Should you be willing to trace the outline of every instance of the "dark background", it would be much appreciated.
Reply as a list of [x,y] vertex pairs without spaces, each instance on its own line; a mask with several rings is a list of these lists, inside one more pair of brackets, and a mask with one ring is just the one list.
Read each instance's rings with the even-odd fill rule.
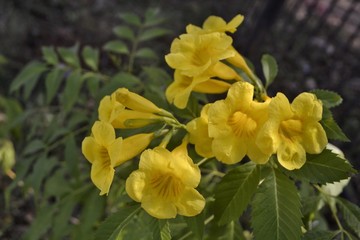
[[[360,100],[360,70],[360,0],[239,0],[213,1],[147,0],[143,1],[101,0],[0,0],[0,55],[6,56],[6,63],[0,64],[0,94],[6,95],[9,84],[16,74],[28,61],[41,58],[41,46],[72,46],[77,43],[100,47],[108,40],[112,38],[112,28],[122,22],[116,15],[125,11],[132,11],[141,15],[149,7],[159,7],[168,19],[165,25],[173,31],[172,35],[161,39],[155,47],[162,55],[168,53],[172,39],[184,32],[187,24],[192,23],[199,26],[210,15],[218,15],[228,21],[241,12],[246,19],[234,36],[234,46],[254,63],[258,73],[262,72],[258,65],[262,54],[269,53],[277,59],[279,67],[279,74],[270,91],[270,95],[275,95],[277,91],[286,92],[290,99],[302,92],[317,88],[333,90],[339,93],[343,98],[342,106],[333,109],[334,117],[351,141],[350,143],[332,142],[343,150],[356,169],[360,169]],[[360,204],[360,177],[356,175],[342,194],[355,203]],[[162,59],[165,70],[169,68]]]

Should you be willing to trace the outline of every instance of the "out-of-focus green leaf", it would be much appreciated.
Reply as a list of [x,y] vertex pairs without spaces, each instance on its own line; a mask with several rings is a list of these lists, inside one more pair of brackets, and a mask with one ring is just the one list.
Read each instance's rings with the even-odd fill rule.
[[84,60],[85,64],[93,70],[96,71],[98,70],[99,58],[99,50],[97,49],[95,49],[89,46],[85,46],[82,51],[82,56]]
[[277,75],[278,71],[278,66],[276,61],[275,58],[268,54],[264,54],[261,59],[262,67],[266,82],[266,88],[271,84]]
[[158,57],[156,53],[156,52],[149,48],[144,47],[146,48],[142,48],[138,49],[135,53],[135,57],[137,58],[152,59],[158,59]]
[[53,46],[48,46],[50,47],[42,47],[41,49],[43,56],[44,60],[49,64],[51,65],[55,65],[58,64],[59,58],[58,60],[58,56]]
[[119,17],[120,18],[126,22],[126,23],[136,26],[141,26],[141,20],[139,16],[135,14],[130,12],[125,12],[127,13],[122,13],[118,15]]
[[87,88],[89,91],[92,97],[95,97],[99,90],[100,80],[101,82],[100,77],[99,75],[95,73],[89,72],[90,73],[85,73],[82,77],[86,84]]
[[320,99],[324,106],[328,108],[334,107],[339,105],[342,103],[342,99],[340,95],[337,93],[332,91],[319,89],[315,89],[310,92],[316,95],[318,99]]
[[169,222],[166,220],[157,219],[156,222],[155,228],[153,234],[153,239],[164,240],[169,240],[171,239],[171,235],[169,226]]
[[360,239],[360,207],[351,202],[345,199],[339,198],[338,197],[337,202],[337,203],[342,214],[343,218],[345,222]]
[[193,235],[193,239],[195,239],[199,240],[203,239],[205,223],[204,225],[205,218],[205,214],[204,211],[199,214],[193,217],[184,217],[185,220],[189,229],[192,231]]
[[166,21],[166,18],[161,16],[160,14],[161,12],[159,8],[149,8],[145,13],[145,21],[144,23],[145,27],[149,27],[154,26],[160,24],[165,21]]
[[75,138],[73,134],[70,134],[70,135],[66,137],[65,146],[65,159],[66,167],[71,176],[75,177],[76,179],[79,175],[78,166],[79,160],[78,147],[76,144]]
[[210,231],[208,235],[205,239],[208,240],[245,240],[245,238],[243,234],[243,230],[239,222],[237,221],[233,221],[225,225],[220,226],[215,223],[211,224],[210,227]]
[[64,107],[65,112],[69,112],[79,98],[79,95],[81,87],[83,82],[81,76],[80,70],[75,70],[68,76],[66,80],[66,84],[62,99]]
[[55,197],[59,198],[65,196],[63,195],[68,194],[72,192],[71,183],[67,178],[68,173],[66,173],[64,168],[59,168],[58,170],[51,174],[52,175],[48,178],[44,184],[44,196],[49,197]]
[[133,205],[135,206],[131,206],[123,207],[117,212],[113,214],[104,221],[100,226],[98,230],[95,235],[95,240],[116,240],[120,232],[135,215],[141,209],[139,205]]
[[260,180],[260,169],[255,163],[249,162],[238,167],[232,170],[223,177],[221,181],[217,186],[215,190],[215,216],[218,220],[219,224],[225,224],[235,220],[239,218],[248,205],[254,193],[255,193]]
[[106,84],[103,88],[102,87],[98,93],[98,97],[101,98],[106,95],[110,94],[118,88],[123,87],[127,88],[132,91],[136,91],[142,84],[141,80],[137,77],[129,73],[124,72],[120,72],[112,77],[108,84]]
[[254,236],[256,239],[279,240],[286,239],[299,240],[301,236],[302,216],[300,209],[301,205],[298,193],[293,181],[276,169],[273,169],[269,175],[265,179],[256,193],[252,203],[252,226],[254,230]]
[[28,63],[15,78],[12,82],[10,88],[10,92],[13,92],[17,90],[22,86],[26,84],[28,81],[39,78],[40,75],[47,69],[45,65],[45,64],[42,63],[37,61],[33,61],[29,63]]
[[109,51],[120,54],[129,54],[129,50],[127,45],[123,42],[119,40],[115,40],[108,42],[104,45],[103,49],[107,51]]
[[80,61],[78,55],[79,45],[77,44],[72,47],[68,48],[62,47],[60,47],[57,49],[60,55],[64,62],[75,68],[80,68]]
[[70,233],[71,227],[70,222],[72,214],[77,203],[73,198],[67,198],[66,201],[65,201],[60,204],[59,205],[57,214],[55,214],[54,219],[53,217],[54,221],[51,230],[52,231],[51,238],[53,240],[61,240],[65,238]]
[[133,30],[130,27],[126,26],[118,26],[113,29],[114,34],[118,37],[132,41],[135,39],[135,35]]
[[45,80],[46,94],[46,103],[49,104],[53,99],[58,91],[60,85],[63,78],[63,74],[64,74],[63,70],[62,70],[58,68],[54,68],[48,73]]
[[146,30],[139,35],[139,41],[147,41],[155,38],[164,36],[170,34],[171,32],[170,30],[163,28],[158,27],[154,28],[151,28]]
[[57,163],[57,159],[53,157],[48,157],[44,155],[43,155],[38,159],[37,159],[34,165],[33,170],[31,174],[27,179],[26,183],[33,188],[36,193],[40,193],[40,188],[44,180],[50,173]]
[[34,139],[34,140],[28,143],[23,151],[23,155],[31,154],[36,152],[42,149],[46,148],[46,146],[44,142],[38,139]]
[[339,232],[330,231],[320,230],[316,230],[314,231],[309,231],[305,233],[301,240],[330,240],[334,239],[334,238],[338,233]]
[[24,95],[23,95],[25,100],[28,100],[37,83],[38,83],[39,77],[37,76],[35,76],[29,79],[28,80],[24,85]]

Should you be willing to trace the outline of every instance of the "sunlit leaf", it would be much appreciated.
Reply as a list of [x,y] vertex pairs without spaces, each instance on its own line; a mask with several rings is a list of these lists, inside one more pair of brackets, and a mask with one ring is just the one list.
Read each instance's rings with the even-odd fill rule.
[[278,66],[276,61],[275,58],[268,54],[264,54],[261,59],[262,66],[263,72],[266,82],[266,88],[271,84],[277,75],[278,71]]
[[99,50],[97,49],[95,49],[89,46],[85,46],[82,51],[82,56],[84,60],[85,64],[93,70],[96,71],[98,70],[99,58]]
[[254,232],[254,236],[256,239],[279,240],[289,239],[294,240],[300,239],[301,235],[302,217],[300,209],[301,205],[298,193],[293,181],[276,169],[273,169],[269,175],[265,179],[256,193],[252,203],[252,225]]
[[114,34],[118,37],[132,41],[135,39],[135,35],[133,30],[130,27],[126,26],[118,26],[113,29]]
[[141,209],[139,205],[133,205],[135,206],[131,206],[123,207],[117,212],[113,214],[104,221],[99,227],[95,235],[95,240],[115,240],[121,231],[127,224],[136,214],[140,209]]
[[45,64],[42,63],[37,61],[32,61],[25,66],[15,78],[12,82],[10,88],[10,92],[16,91],[17,90],[22,86],[28,82],[29,80],[36,79],[47,69],[45,65]]
[[223,177],[221,181],[217,186],[215,190],[215,216],[218,220],[220,224],[225,224],[230,222],[239,218],[248,205],[253,195],[256,191],[260,178],[260,168],[255,164],[251,162],[239,166],[232,170]]
[[109,42],[108,42],[104,45],[103,49],[109,51],[120,54],[129,54],[129,50],[126,44],[123,42],[119,40],[114,40]]
[[143,32],[139,35],[139,41],[145,41],[159,37],[161,37],[171,33],[171,31],[167,29],[158,27],[154,28],[148,29]]
[[314,89],[316,90],[312,90],[311,93],[315,94],[320,101],[321,99],[321,101],[325,107],[329,108],[337,106],[341,104],[343,99],[341,97],[338,93],[332,91],[319,89]]
[[349,201],[345,199],[339,198],[338,197],[337,202],[337,203],[342,214],[343,219],[348,226],[353,230],[360,239],[360,207]]
[[307,156],[306,163],[300,169],[296,169],[291,171],[285,169],[279,166],[286,174],[296,179],[307,181],[312,183],[323,184],[336,182],[349,177],[356,172],[349,163],[348,161],[338,156],[338,155],[327,149],[325,149],[322,153],[318,154],[308,154]]
[[54,48],[55,47],[49,46],[51,47],[42,47],[41,49],[43,56],[44,60],[49,64],[54,65],[58,64],[59,58],[58,60],[58,56]]

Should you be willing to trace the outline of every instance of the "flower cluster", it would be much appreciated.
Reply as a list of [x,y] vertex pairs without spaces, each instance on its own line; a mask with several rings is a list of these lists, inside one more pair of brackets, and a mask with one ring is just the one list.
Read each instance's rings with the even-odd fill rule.
[[[185,125],[181,123],[169,112],[160,108],[145,98],[124,88],[119,89],[101,100],[98,111],[100,121],[96,121],[92,128],[92,135],[83,139],[82,150],[86,158],[92,163],[91,178],[94,184],[101,190],[100,194],[107,194],[114,177],[116,167],[140,154],[139,167],[126,179],[126,191],[133,200],[140,202],[143,209],[153,216],[160,219],[173,218],[177,215],[192,216],[199,214],[205,206],[205,199],[195,188],[199,185],[201,176],[199,167],[188,155],[188,143],[194,144],[197,154],[206,158],[214,158],[225,164],[236,164],[246,157],[257,164],[266,164],[274,155],[283,167],[289,170],[302,168],[306,161],[306,153],[315,154],[321,153],[328,142],[326,134],[320,122],[322,118],[323,105],[313,93],[301,93],[291,103],[283,93],[279,93],[274,97],[267,96],[264,86],[248,65],[243,57],[232,45],[232,37],[227,33],[234,33],[243,20],[243,16],[237,15],[227,24],[222,18],[211,16],[205,21],[202,27],[188,25],[185,33],[174,40],[171,46],[170,53],[165,56],[165,60],[174,71],[174,80],[168,87],[165,94],[168,102],[181,109],[186,107],[192,92],[214,94],[227,92],[226,98],[204,105],[199,117],[193,119]],[[154,132],[136,134],[127,138],[116,137],[115,129],[141,128],[154,123],[161,123],[162,127]],[[186,133],[180,145],[169,151],[167,145],[173,135],[179,129],[184,129]],[[155,136],[163,138],[159,146],[148,148]]]

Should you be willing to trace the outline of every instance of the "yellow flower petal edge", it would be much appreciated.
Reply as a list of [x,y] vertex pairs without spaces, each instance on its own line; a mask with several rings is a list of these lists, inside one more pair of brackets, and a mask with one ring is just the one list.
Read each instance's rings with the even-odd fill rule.
[[227,32],[234,33],[237,29],[238,26],[243,22],[244,18],[245,17],[239,14],[234,17],[229,23],[226,23],[226,21],[220,17],[216,16],[211,16],[206,19],[203,24],[202,28],[195,26],[191,24],[186,27],[187,34],[188,33],[192,33],[194,34],[199,33],[220,32]]
[[253,100],[254,86],[246,82],[236,82],[231,86],[225,99],[217,101],[210,106],[208,112],[208,119],[209,137],[213,138],[212,146],[212,150],[216,158],[220,161],[229,164],[233,164],[241,161],[244,157],[246,155],[253,161],[259,164],[265,164],[269,159],[271,153],[262,151],[255,143],[257,135],[263,124],[267,121],[268,113],[268,108],[269,102],[260,103]]
[[194,216],[200,213],[203,209],[205,205],[205,198],[194,188],[199,184],[200,178],[200,171],[188,156],[183,145],[181,145],[175,152],[171,152],[162,147],[146,150],[141,155],[139,165],[139,169],[130,174],[126,182],[126,190],[129,196],[134,200],[141,203],[142,208],[149,214],[154,217],[161,219],[175,218],[177,214],[188,216]]
[[272,100],[269,106],[269,119],[263,126],[258,135],[256,143],[262,151],[270,151],[277,154],[279,163],[288,170],[300,169],[306,163],[306,153],[317,154],[321,152],[326,147],[328,140],[325,132],[320,123],[322,112],[322,105],[315,95],[308,93],[302,93],[296,97],[291,105],[284,94],[278,93]]

